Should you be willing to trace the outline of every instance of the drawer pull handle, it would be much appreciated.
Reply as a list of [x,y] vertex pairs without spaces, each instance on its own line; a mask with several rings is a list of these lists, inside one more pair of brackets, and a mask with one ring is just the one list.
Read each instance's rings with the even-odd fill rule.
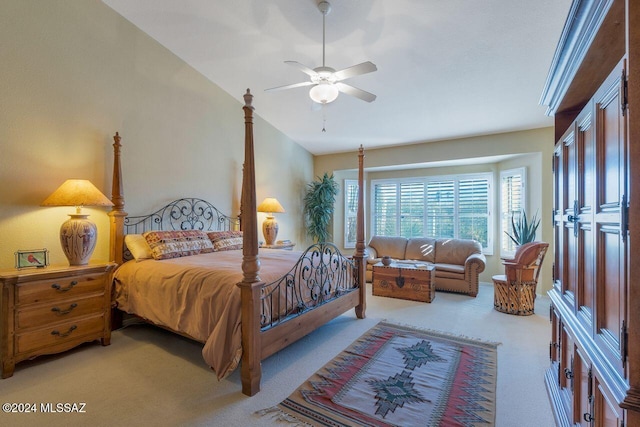
[[73,309],[77,307],[77,303],[72,303],[69,307],[69,308],[65,310],[61,310],[61,309],[57,307],[54,307],[50,310],[52,311],[59,315],[65,315],[70,313]]
[[69,336],[77,327],[76,325],[72,325],[66,333],[62,333],[57,330],[53,330],[51,333],[51,335],[58,336],[62,338]]
[[79,283],[76,281],[72,281],[68,287],[66,288],[62,288],[59,284],[55,283],[50,286],[57,291],[62,292],[66,292],[70,290]]

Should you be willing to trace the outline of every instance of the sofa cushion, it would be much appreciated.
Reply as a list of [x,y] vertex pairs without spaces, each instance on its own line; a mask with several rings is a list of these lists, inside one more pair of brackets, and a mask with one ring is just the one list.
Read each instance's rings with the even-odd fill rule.
[[451,264],[437,263],[439,264],[435,264],[436,271],[445,271],[460,274],[465,274],[465,266],[463,265]]
[[453,264],[464,265],[467,257],[475,253],[482,253],[482,249],[479,242],[474,240],[441,238],[436,240],[435,259],[435,264]]
[[378,257],[387,256],[396,259],[405,259],[405,251],[407,243],[407,239],[403,237],[372,236],[368,246],[375,248]]
[[405,253],[405,259],[410,260],[415,260],[433,263],[435,262],[435,247],[436,239],[425,237],[420,238],[412,238],[408,240]]
[[443,278],[456,279],[462,281],[464,281],[465,277],[464,276],[464,272],[460,273],[439,269],[439,265],[436,264],[435,271],[436,283],[436,287],[438,283],[438,278]]

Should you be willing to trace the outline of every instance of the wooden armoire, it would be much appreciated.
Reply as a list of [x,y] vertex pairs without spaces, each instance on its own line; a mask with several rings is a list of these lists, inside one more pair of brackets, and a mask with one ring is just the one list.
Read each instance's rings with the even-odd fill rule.
[[550,363],[545,380],[557,424],[561,426],[598,426],[635,427],[640,425],[640,76],[640,0],[574,0],[563,30],[542,96],[542,103],[548,106],[548,113],[554,117],[556,142],[553,161],[554,187],[554,247],[553,288],[549,293],[551,300],[550,318],[551,322]]

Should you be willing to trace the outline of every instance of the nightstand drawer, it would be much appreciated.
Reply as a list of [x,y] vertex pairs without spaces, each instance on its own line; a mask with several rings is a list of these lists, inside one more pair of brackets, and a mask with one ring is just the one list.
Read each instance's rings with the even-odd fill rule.
[[104,292],[105,286],[105,276],[102,272],[97,274],[81,275],[40,281],[36,281],[26,284],[21,284],[17,286],[17,305],[21,305],[56,300],[72,297],[93,292]]
[[85,318],[75,321],[71,321],[54,325],[44,328],[16,335],[16,353],[23,353],[45,347],[53,346],[67,342],[75,341],[87,335],[94,335],[98,339],[105,326],[105,322],[103,313],[94,317]]
[[104,312],[105,308],[105,299],[103,294],[94,296],[74,298],[57,301],[51,301],[50,303],[36,307],[20,308],[17,310],[16,323],[16,329],[21,330],[27,328],[32,328],[55,323],[91,314]]

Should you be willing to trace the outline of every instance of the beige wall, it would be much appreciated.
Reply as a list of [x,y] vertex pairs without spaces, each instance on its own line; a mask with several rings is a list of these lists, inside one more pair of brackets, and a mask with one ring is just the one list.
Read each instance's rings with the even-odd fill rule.
[[[366,181],[365,204],[366,240],[370,239],[369,214],[371,181],[375,179],[461,174],[466,173],[490,172],[494,173],[494,212],[499,212],[499,185],[500,171],[520,167],[527,167],[527,211],[533,213],[538,212],[542,219],[541,227],[538,238],[547,242],[552,242],[551,215],[544,215],[552,211],[552,185],[551,162],[554,144],[552,128],[539,129],[470,138],[415,144],[389,148],[366,150],[365,167],[370,168],[393,166],[399,170],[379,172],[367,172],[365,177]],[[357,177],[353,169],[357,164],[357,152],[318,156],[314,158],[315,175],[322,175],[325,171],[334,172],[342,187],[344,179],[352,179]],[[499,216],[494,214],[495,223],[494,248],[493,255],[487,256],[487,268],[479,279],[490,284],[492,275],[503,273],[499,247]],[[408,168],[404,165],[499,156],[510,155],[509,159],[461,166]],[[333,231],[337,244],[343,244],[343,226],[342,219],[344,215],[343,195],[341,191],[336,208]],[[551,273],[553,255],[550,251],[543,265],[538,293],[543,293],[550,289],[552,284]]]
[[[66,264],[58,239],[59,226],[74,208],[45,208],[38,205],[67,178],[87,178],[110,197],[113,135],[118,130],[122,137],[124,186],[126,209],[130,214],[138,214],[180,197],[203,197],[228,213],[238,213],[243,157],[244,128],[241,93],[230,96],[98,0],[10,0],[2,2],[0,21],[1,58],[0,65],[0,268],[13,268],[16,249],[49,248],[52,264]],[[306,183],[313,179],[311,154],[258,117],[255,126],[257,189],[258,203],[266,196],[277,197],[288,212],[278,216],[281,238],[303,241],[302,196]],[[91,219],[98,224],[98,244],[93,260],[108,259],[108,209],[87,209]],[[265,216],[259,214],[259,225]]]

